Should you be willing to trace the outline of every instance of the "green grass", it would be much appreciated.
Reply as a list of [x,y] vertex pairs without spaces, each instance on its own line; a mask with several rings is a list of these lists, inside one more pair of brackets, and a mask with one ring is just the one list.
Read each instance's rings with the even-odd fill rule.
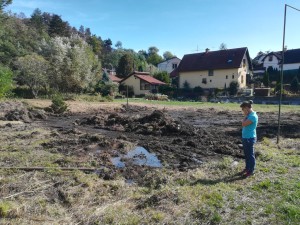
[[[173,101],[152,101],[146,100],[142,98],[129,98],[129,106],[131,102],[132,103],[141,103],[149,105],[173,106],[176,107],[178,106],[185,107],[201,108],[205,109],[209,108],[213,108],[221,110],[227,110],[240,111],[240,108],[238,103],[215,103],[205,102]],[[263,112],[277,112],[279,108],[278,109],[278,105],[255,104],[254,104],[253,106],[256,111]],[[300,106],[296,105],[282,105],[281,110],[281,112],[299,112],[300,108]],[[114,102],[116,102],[125,104],[127,103],[127,99],[115,99]]]
[[[25,173],[21,171],[0,171],[0,184],[6,197],[15,193],[8,187],[12,186],[18,187],[19,196],[13,197],[1,202],[0,206],[3,222],[19,224],[26,223],[37,224],[41,221],[54,223],[121,224],[235,224],[298,224],[300,217],[300,183],[299,179],[300,171],[298,163],[298,149],[290,149],[291,139],[286,144],[283,140],[279,150],[273,140],[266,139],[256,145],[256,149],[261,151],[262,155],[257,159],[256,175],[246,179],[242,179],[235,174],[244,167],[244,160],[237,160],[238,164],[233,164],[237,159],[227,156],[218,161],[203,165],[196,169],[183,172],[161,169],[153,171],[147,176],[142,184],[126,184],[123,177],[113,180],[104,181],[95,174],[88,174],[78,171],[68,172],[52,171]],[[299,146],[300,139],[293,139],[293,146]],[[265,159],[265,154],[270,156],[267,161],[260,159]],[[47,161],[43,157],[41,161]]]

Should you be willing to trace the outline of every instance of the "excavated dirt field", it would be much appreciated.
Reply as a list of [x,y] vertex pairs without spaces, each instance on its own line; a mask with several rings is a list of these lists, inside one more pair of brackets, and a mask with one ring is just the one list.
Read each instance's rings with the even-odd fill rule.
[[[239,146],[241,142],[241,128],[240,123],[242,116],[240,112],[232,111],[221,111],[213,108],[205,109],[181,108],[161,108],[138,105],[131,105],[127,108],[120,104],[104,104],[92,109],[72,110],[62,115],[56,115],[47,113],[41,109],[36,109],[20,102],[1,102],[0,107],[0,130],[5,133],[23,131],[38,127],[49,131],[50,135],[41,137],[48,140],[41,143],[39,148],[51,153],[61,154],[67,157],[51,162],[61,167],[95,167],[99,176],[105,179],[112,179],[119,174],[128,179],[133,179],[137,177],[141,177],[151,169],[147,166],[134,165],[130,160],[122,157],[136,146],[142,146],[151,153],[155,154],[160,161],[163,167],[175,170],[186,170],[197,167],[212,160],[216,160],[225,155],[229,155],[239,159],[244,158]],[[277,127],[277,112],[259,113],[259,125],[257,129],[259,141],[264,137],[272,138],[276,137]],[[282,113],[281,129],[283,137],[300,138],[300,114],[294,113]],[[111,162],[114,157],[121,157],[126,166],[122,168],[118,168]],[[37,138],[42,133],[32,132],[30,136],[23,137],[26,139]],[[15,162],[1,162],[2,166],[20,166]],[[77,160],[67,160],[68,156]]]

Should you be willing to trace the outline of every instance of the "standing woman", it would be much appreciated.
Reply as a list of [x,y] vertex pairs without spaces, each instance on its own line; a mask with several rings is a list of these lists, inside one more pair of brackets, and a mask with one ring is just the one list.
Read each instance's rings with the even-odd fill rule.
[[253,102],[251,99],[250,101],[246,101],[241,104],[240,106],[245,117],[242,121],[242,139],[243,147],[245,158],[245,162],[246,166],[243,172],[241,173],[246,177],[248,177],[254,174],[255,164],[254,144],[255,144],[257,137],[256,133],[256,129],[258,121],[258,117],[255,111],[253,111],[252,106]]

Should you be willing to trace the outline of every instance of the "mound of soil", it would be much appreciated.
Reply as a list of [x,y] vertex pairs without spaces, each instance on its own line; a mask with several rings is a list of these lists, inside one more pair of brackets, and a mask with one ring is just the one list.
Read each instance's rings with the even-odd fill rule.
[[29,107],[25,104],[21,102],[1,102],[0,105],[0,120],[17,121],[22,121],[26,123],[28,123],[35,119],[47,119],[47,116],[43,110],[35,109],[33,109]]
[[177,121],[165,113],[159,110],[155,110],[150,114],[148,114],[142,117],[136,116],[130,116],[124,115],[117,113],[110,113],[107,117],[103,116],[94,116],[82,119],[80,123],[82,125],[93,125],[103,129],[112,130],[116,130],[117,126],[119,131],[133,132],[138,134],[149,135],[157,135],[168,136],[176,134],[192,136],[196,135],[197,129],[192,126],[181,121]]

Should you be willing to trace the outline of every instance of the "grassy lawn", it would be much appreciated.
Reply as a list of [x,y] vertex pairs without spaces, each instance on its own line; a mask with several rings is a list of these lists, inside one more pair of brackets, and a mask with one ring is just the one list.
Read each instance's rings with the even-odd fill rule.
[[[0,203],[0,210],[1,224],[40,224],[44,222],[56,224],[69,224],[75,221],[84,224],[203,224],[299,224],[300,216],[300,165],[299,148],[300,140],[284,139],[280,145],[280,150],[273,140],[265,139],[255,147],[260,153],[258,158],[255,176],[243,180],[235,174],[243,168],[243,160],[236,161],[230,157],[225,157],[221,160],[206,164],[196,169],[184,172],[165,170],[167,169],[154,170],[145,177],[143,185],[134,183],[129,184],[121,177],[115,180],[101,180],[94,174],[86,174],[80,171],[64,172],[55,169],[42,172],[29,172],[0,170],[0,184],[3,193],[9,188],[17,188],[15,195],[2,196]],[[34,146],[17,149],[11,146],[13,155],[3,153],[3,147],[1,151],[1,158],[7,160],[11,159],[25,150],[27,154],[19,158],[21,164],[35,163],[32,150]],[[52,155],[47,151],[44,155],[40,150],[40,164],[50,166],[53,158],[59,158],[58,154]]]
[[[209,108],[213,108],[221,110],[229,110],[240,111],[240,108],[238,103],[221,103],[199,102],[177,101],[162,101],[146,100],[142,98],[129,98],[129,105],[138,103],[157,106],[162,106],[179,107],[177,106],[185,107],[202,108],[206,109]],[[253,107],[254,107],[256,111],[263,112],[276,112],[279,110],[279,106],[277,105],[258,104],[254,104]],[[281,108],[281,112],[299,112],[300,110],[300,106],[296,105],[282,105]],[[119,103],[125,104],[127,103],[127,99],[115,99],[114,102]]]

